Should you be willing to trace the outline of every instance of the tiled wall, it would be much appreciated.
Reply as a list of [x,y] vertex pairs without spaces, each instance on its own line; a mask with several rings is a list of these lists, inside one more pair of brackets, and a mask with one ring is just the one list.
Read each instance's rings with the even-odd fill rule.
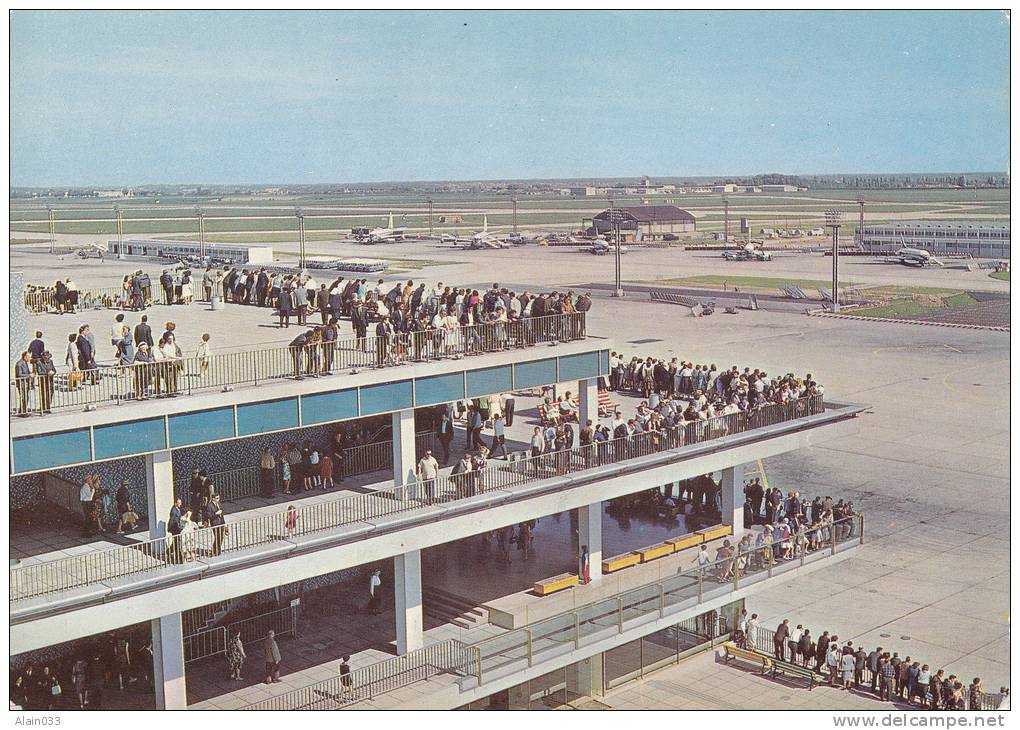
[[28,346],[30,339],[27,324],[27,317],[24,305],[24,274],[20,272],[10,272],[9,309],[10,364],[12,368],[22,352]]

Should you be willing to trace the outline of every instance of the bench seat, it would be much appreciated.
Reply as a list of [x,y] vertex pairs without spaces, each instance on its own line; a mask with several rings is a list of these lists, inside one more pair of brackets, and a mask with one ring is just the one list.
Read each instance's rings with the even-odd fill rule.
[[602,573],[607,574],[641,563],[641,553],[634,552],[630,552],[603,560],[602,563]]
[[701,535],[703,542],[709,542],[716,539],[732,535],[732,526],[728,525],[720,525],[696,531],[696,534]]
[[772,676],[774,680],[779,673],[805,679],[809,682],[808,690],[813,689],[816,679],[815,672],[811,669],[779,659],[772,659]]
[[533,587],[533,592],[540,596],[544,596],[578,585],[579,579],[577,575],[567,573],[540,581],[536,582]]
[[753,650],[744,649],[731,642],[726,642],[722,645],[725,651],[724,663],[728,663],[732,659],[740,659],[757,665],[761,668],[763,675],[773,664],[773,660],[766,655]]
[[642,548],[637,551],[640,554],[641,562],[647,562],[674,553],[674,546],[668,542],[664,542],[658,544]]
[[672,544],[674,552],[699,545],[703,542],[703,536],[697,533],[690,534],[667,539],[666,542]]

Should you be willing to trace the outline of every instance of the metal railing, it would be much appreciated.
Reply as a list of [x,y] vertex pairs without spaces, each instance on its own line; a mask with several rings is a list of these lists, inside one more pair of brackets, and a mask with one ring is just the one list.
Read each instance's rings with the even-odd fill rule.
[[[223,503],[259,495],[261,488],[260,480],[261,476],[259,466],[252,466],[235,469],[212,472],[207,475]],[[344,449],[343,477],[391,469],[393,461],[392,448],[392,441],[382,441]],[[436,450],[436,435],[432,430],[416,433],[416,453],[419,459],[427,449]],[[174,485],[174,495],[188,505],[190,500],[190,478],[177,480]],[[273,472],[273,483],[274,491],[279,491],[283,485],[280,464]],[[73,495],[77,499],[77,490]],[[72,506],[77,507],[77,502]]]
[[[68,311],[85,309],[110,308],[120,306],[120,302],[123,296],[123,290],[121,286],[90,289],[84,289],[76,290],[65,300],[64,311]],[[43,313],[51,311],[60,311],[60,305],[57,300],[55,288],[33,287],[26,288],[24,300],[26,309],[32,313]]]
[[219,626],[195,632],[184,637],[184,654],[186,663],[225,653],[235,631],[240,631],[242,643],[246,645],[256,643],[266,638],[270,630],[274,631],[276,636],[297,635],[298,608],[293,606],[284,608],[232,622],[226,626]]
[[497,671],[501,676],[519,666],[529,667],[635,627],[737,591],[741,588],[830,556],[863,542],[863,516],[856,515],[836,523],[841,529],[829,529],[829,541],[813,551],[806,550],[789,559],[781,558],[779,545],[767,545],[743,551],[735,544],[732,556],[716,560],[705,566],[683,569],[676,575],[529,625],[483,641],[469,647],[474,654],[471,672],[480,684],[484,684],[487,675]]
[[585,313],[570,313],[498,323],[463,326],[453,330],[433,330],[397,334],[387,337],[348,338],[325,344],[215,354],[204,358],[192,357],[170,358],[148,363],[107,366],[75,371],[75,376],[64,370],[53,375],[13,378],[10,382],[10,408],[12,414],[21,415],[160,397],[173,397],[232,386],[255,386],[270,380],[315,377],[353,370],[456,358],[548,343],[585,339]]
[[824,404],[820,395],[784,404],[774,404],[751,414],[738,413],[663,431],[646,432],[599,443],[497,463],[482,470],[405,483],[394,487],[257,517],[228,522],[226,526],[188,529],[183,534],[10,569],[10,598],[12,602],[133,575],[170,570],[179,563],[274,543],[391,515],[401,514],[490,492],[511,489],[540,480],[562,476],[686,446],[784,421],[824,412]]
[[456,640],[448,640],[350,672],[346,677],[339,676],[246,706],[245,710],[332,710],[339,709],[441,674],[467,675],[471,665],[471,653],[466,645]]

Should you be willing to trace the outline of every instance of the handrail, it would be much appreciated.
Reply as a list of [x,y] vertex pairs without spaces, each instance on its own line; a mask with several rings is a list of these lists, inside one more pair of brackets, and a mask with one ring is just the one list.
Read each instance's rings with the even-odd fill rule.
[[10,569],[10,598],[12,602],[136,575],[169,569],[182,562],[284,541],[382,517],[412,512],[425,507],[454,502],[490,492],[516,488],[532,482],[584,471],[824,412],[823,397],[814,396],[783,404],[771,404],[753,412],[733,414],[660,431],[648,432],[522,459],[503,461],[478,471],[440,476],[434,479],[407,482],[394,487],[262,516],[228,522],[226,526],[189,530],[176,537],[171,536]]
[[246,706],[243,710],[335,710],[440,674],[466,675],[472,664],[470,650],[462,642],[451,639],[352,671],[345,678],[338,676]]
[[332,345],[318,344],[214,354],[207,357],[185,357],[70,371],[61,364],[59,372],[46,376],[35,375],[10,379],[10,411],[12,415],[44,414],[51,411],[164,397],[173,397],[232,386],[257,385],[268,380],[301,379],[366,368],[374,368],[414,362],[428,362],[527,347],[541,343],[564,342],[585,339],[585,314],[580,312],[458,327],[452,330],[430,330],[397,334],[387,337],[372,336],[336,340]]
[[225,626],[218,626],[194,632],[184,637],[184,654],[186,664],[210,656],[226,653],[235,631],[239,631],[243,643],[250,644],[264,639],[272,629],[277,637],[297,633],[298,610],[296,606],[290,606],[237,620]]
[[[530,668],[542,661],[538,655],[552,648],[561,656],[564,643],[574,649],[603,639],[606,632],[621,634],[626,631],[628,622],[653,614],[661,619],[670,614],[690,607],[686,604],[693,599],[696,605],[703,602],[697,584],[713,579],[730,591],[739,590],[740,579],[763,579],[776,564],[803,565],[804,561],[797,556],[789,560],[776,560],[772,545],[736,553],[732,557],[714,561],[705,566],[681,570],[677,575],[641,586],[602,600],[582,605],[572,610],[469,645],[457,643],[464,658],[456,670],[460,675],[476,677],[476,686],[482,686],[492,670],[519,662]],[[339,709],[355,701],[335,689],[325,689],[323,685],[336,686],[336,679],[318,683],[250,706],[243,709]],[[841,528],[827,527],[832,547],[863,541],[863,516],[855,515],[835,522]],[[718,615],[705,639],[714,639],[727,633],[724,618]],[[388,691],[428,677],[408,677],[403,683],[375,692]],[[830,544],[824,544],[811,554],[822,557],[830,553]],[[365,669],[391,665],[396,660],[388,660]],[[369,699],[373,693],[362,693],[357,699]],[[733,578],[724,578],[726,570],[735,572]],[[698,616],[685,621],[699,621]],[[851,524],[858,529],[845,529]]]
[[[766,579],[776,572],[780,572],[822,559],[855,543],[863,544],[863,515],[855,515],[839,520],[827,529],[828,539],[814,551],[786,560],[777,558],[778,545],[767,545],[743,551],[738,550],[739,545],[733,545],[734,556],[713,561],[704,566],[681,569],[677,575],[650,583],[549,618],[543,619],[471,645],[481,655],[482,673],[522,660],[538,663],[537,655],[567,640],[578,647],[604,639],[606,632],[621,634],[626,631],[628,622],[653,615],[661,619],[673,613],[738,590],[742,587]],[[527,655],[523,649],[532,647]]]

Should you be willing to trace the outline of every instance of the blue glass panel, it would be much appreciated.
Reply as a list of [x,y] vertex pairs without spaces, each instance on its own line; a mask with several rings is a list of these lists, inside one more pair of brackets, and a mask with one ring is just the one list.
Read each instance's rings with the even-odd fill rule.
[[462,373],[453,373],[451,374],[420,378],[415,381],[415,403],[418,407],[451,402],[464,398],[464,382]]
[[297,398],[291,398],[246,405],[237,406],[237,431],[240,436],[298,427],[297,413]]
[[556,358],[551,358],[532,362],[515,363],[514,368],[514,388],[520,389],[553,384],[557,382]]
[[586,378],[596,377],[599,373],[599,353],[593,352],[559,357],[559,382],[566,382]]
[[337,421],[357,417],[357,393],[355,389],[350,389],[336,392],[306,395],[301,397],[301,417],[304,425]]
[[95,459],[102,459],[154,451],[166,448],[163,418],[149,419],[94,427],[94,437]]
[[234,431],[233,408],[223,408],[169,416],[170,443],[171,447],[177,447],[231,438],[235,436]]
[[407,380],[394,383],[367,386],[360,388],[361,410],[361,415],[392,412],[412,407],[412,394],[411,381]]
[[599,375],[609,375],[609,363],[610,353],[607,349],[599,352]]
[[89,437],[88,429],[76,430],[14,439],[12,444],[13,458],[13,471],[17,473],[83,462],[91,461]]
[[511,370],[510,365],[467,371],[467,397],[471,398],[486,395],[496,394],[508,391],[513,389]]

